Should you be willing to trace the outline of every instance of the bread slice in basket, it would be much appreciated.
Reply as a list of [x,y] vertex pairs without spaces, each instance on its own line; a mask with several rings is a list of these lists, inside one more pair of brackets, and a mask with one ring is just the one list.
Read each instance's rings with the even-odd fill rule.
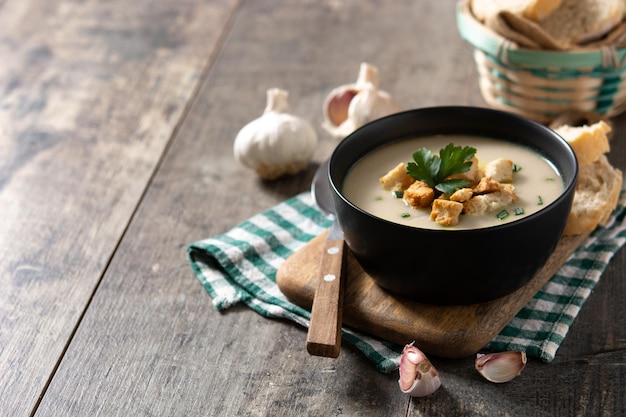
[[504,10],[536,21],[540,21],[548,16],[561,5],[562,0],[471,0],[472,11],[477,18],[482,21],[488,20]]

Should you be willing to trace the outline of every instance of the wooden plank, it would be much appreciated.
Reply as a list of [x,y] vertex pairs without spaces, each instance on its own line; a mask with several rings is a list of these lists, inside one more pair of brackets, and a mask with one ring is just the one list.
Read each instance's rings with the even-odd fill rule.
[[[246,218],[308,188],[316,166],[297,176],[267,183],[259,181],[252,173],[234,164],[231,143],[239,128],[262,112],[267,87],[288,88],[293,112],[309,118],[321,135],[315,162],[323,161],[337,142],[321,132],[321,103],[329,90],[341,83],[354,81],[359,63],[364,59],[381,67],[381,85],[408,107],[444,104],[484,104],[479,96],[470,50],[457,36],[454,20],[454,0],[443,2],[328,1],[306,0],[297,1],[253,0],[243,3],[233,27],[192,108],[154,178],[40,406],[37,415],[405,415],[417,416],[516,415],[618,415],[623,404],[624,388],[615,383],[623,380],[623,342],[626,338],[621,323],[623,286],[617,278],[602,283],[598,289],[609,313],[605,316],[600,305],[584,311],[577,321],[578,333],[568,337],[560,360],[552,366],[532,361],[521,376],[512,383],[501,385],[486,383],[473,369],[473,359],[450,360],[431,358],[443,376],[444,385],[434,396],[412,401],[397,389],[397,374],[380,374],[354,348],[344,345],[338,360],[309,356],[304,349],[306,331],[289,323],[265,319],[242,307],[218,314],[186,264],[185,250],[187,243],[224,232]],[[610,354],[593,356],[603,346],[617,349]],[[619,252],[617,265],[624,266],[624,251]],[[591,324],[601,318],[607,319],[594,328]],[[621,277],[615,269],[609,278]],[[594,366],[584,364],[589,357]]]
[[[439,92],[424,96],[402,87],[408,82],[426,85],[418,67],[427,64],[415,55],[408,59],[405,42],[391,48],[387,41],[396,36],[408,36],[409,28],[398,29],[397,20],[420,21],[421,9],[393,3],[352,1],[340,3],[255,1],[245,2],[216,62],[133,221],[39,409],[38,415],[125,415],[132,414],[179,415],[329,415],[336,414],[403,415],[409,399],[397,389],[397,374],[378,373],[355,349],[345,345],[338,360],[311,357],[304,351],[306,331],[289,324],[267,320],[244,308],[219,315],[187,266],[184,250],[189,242],[226,231],[238,222],[309,187],[316,165],[300,175],[268,183],[260,182],[253,173],[237,166],[232,157],[232,142],[239,128],[263,111],[266,88],[279,87],[289,90],[292,111],[310,120],[321,136],[316,163],[327,157],[337,141],[321,132],[321,105],[326,94],[338,84],[355,81],[361,60],[369,60],[381,68],[381,86],[398,93],[407,107],[417,103],[442,104],[451,96]],[[450,51],[462,60],[470,56],[464,45],[450,41],[457,33],[445,31],[440,43],[453,45]],[[449,83],[467,95],[477,87],[458,75]],[[436,14],[454,11],[452,5],[436,2]],[[450,13],[444,21],[451,26],[455,18]],[[427,58],[436,54],[422,44]]]
[[0,207],[0,416],[29,415],[38,402],[83,313],[187,105],[192,98],[235,2],[171,1],[87,1],[83,2],[7,0],[0,10]]

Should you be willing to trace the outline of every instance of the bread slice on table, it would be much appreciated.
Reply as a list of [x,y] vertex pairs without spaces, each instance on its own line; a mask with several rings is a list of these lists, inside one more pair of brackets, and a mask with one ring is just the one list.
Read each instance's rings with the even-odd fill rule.
[[623,178],[622,172],[610,164],[606,155],[611,150],[607,135],[611,129],[603,120],[591,125],[576,127],[565,125],[553,129],[571,144],[579,162],[579,175],[571,211],[563,235],[577,235],[590,232],[600,225],[604,225],[617,205],[622,186]]
[[599,158],[601,155],[610,151],[609,141],[607,136],[611,131],[611,127],[602,120],[591,125],[575,126],[563,125],[558,127],[553,130],[562,137],[570,144],[577,156],[578,161],[580,165],[591,163]]
[[592,163],[580,166],[579,177],[572,207],[563,235],[577,235],[593,231],[597,226],[606,224],[619,199],[622,183],[622,173],[619,169],[613,168],[604,154]]

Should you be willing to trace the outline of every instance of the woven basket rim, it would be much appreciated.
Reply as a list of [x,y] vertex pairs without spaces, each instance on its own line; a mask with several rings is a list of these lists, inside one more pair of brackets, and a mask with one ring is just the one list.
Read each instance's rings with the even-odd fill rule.
[[622,68],[626,63],[626,47],[620,48],[599,48],[586,51],[545,51],[522,48],[493,31],[477,20],[470,11],[469,0],[462,0],[458,2],[456,10],[458,30],[462,38],[476,48],[511,65],[516,65],[534,67],[550,67],[572,69],[591,67]]

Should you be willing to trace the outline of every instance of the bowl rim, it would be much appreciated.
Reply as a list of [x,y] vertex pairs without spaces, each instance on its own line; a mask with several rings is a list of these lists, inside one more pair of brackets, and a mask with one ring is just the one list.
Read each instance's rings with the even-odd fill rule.
[[[471,106],[432,106],[409,109],[379,118],[360,127],[344,138],[333,151],[329,159],[327,174],[332,193],[353,209],[375,221],[408,230],[417,230],[424,233],[433,234],[451,233],[460,234],[470,234],[478,231],[488,233],[522,227],[548,211],[553,209],[569,195],[576,186],[579,170],[579,165],[575,153],[570,144],[553,130],[544,125],[519,115],[495,109]],[[447,228],[435,229],[407,225],[382,218],[362,209],[350,201],[341,191],[341,185],[336,184],[333,177],[333,168],[336,163],[338,153],[359,135],[362,131],[376,124],[384,123],[389,120],[411,113],[434,112],[449,112],[472,111],[515,120],[519,123],[529,123],[545,131],[567,149],[574,162],[574,167],[570,181],[564,184],[561,194],[554,200],[536,212],[518,219],[506,223],[478,228],[462,229]],[[388,144],[408,139],[408,136],[401,136],[384,144],[381,144],[358,156],[352,165],[361,158]]]

